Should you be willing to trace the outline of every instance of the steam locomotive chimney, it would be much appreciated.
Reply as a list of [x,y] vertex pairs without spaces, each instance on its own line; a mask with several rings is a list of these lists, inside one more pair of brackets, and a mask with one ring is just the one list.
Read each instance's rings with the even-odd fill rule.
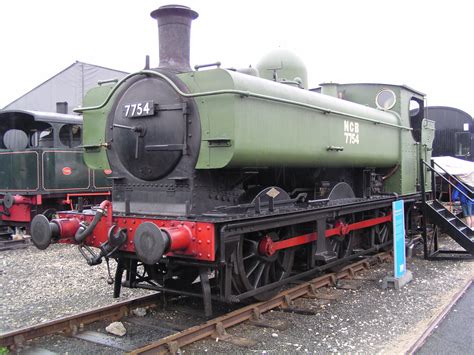
[[190,62],[190,33],[191,21],[198,17],[198,13],[185,6],[179,5],[165,5],[151,12],[151,17],[158,20],[159,38],[159,54],[160,60],[159,67],[173,70],[181,72],[191,71]]

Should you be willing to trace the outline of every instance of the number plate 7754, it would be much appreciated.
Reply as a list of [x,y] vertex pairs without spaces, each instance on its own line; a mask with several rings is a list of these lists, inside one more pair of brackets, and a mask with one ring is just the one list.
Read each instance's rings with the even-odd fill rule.
[[154,105],[153,101],[149,100],[151,101],[138,102],[140,103],[127,104],[123,105],[123,111],[124,117],[128,118],[132,118],[149,116],[153,116],[154,114]]

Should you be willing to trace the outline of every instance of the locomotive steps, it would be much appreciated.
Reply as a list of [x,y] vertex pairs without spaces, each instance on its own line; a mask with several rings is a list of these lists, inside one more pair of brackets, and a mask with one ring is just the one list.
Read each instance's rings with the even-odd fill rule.
[[[422,195],[425,219],[423,231],[425,259],[456,259],[463,258],[472,259],[474,256],[474,231],[466,223],[453,213],[444,207],[443,203],[438,199],[426,200],[426,196],[424,184],[422,182]],[[432,183],[432,196],[437,196],[436,183],[436,177],[447,184],[453,189],[458,188],[452,181],[462,185],[466,188],[467,195],[461,191],[458,192],[472,201],[473,192],[467,185],[460,182],[457,177],[450,174],[442,167],[433,160],[430,165],[421,159],[420,168],[422,169],[426,168]],[[438,243],[438,237],[442,231],[448,235],[465,250],[464,251],[454,250],[444,250],[439,248]],[[428,236],[426,219],[428,219],[436,226],[430,236]],[[421,174],[422,180],[426,178],[423,174]],[[440,169],[442,173],[439,172],[435,169]]]

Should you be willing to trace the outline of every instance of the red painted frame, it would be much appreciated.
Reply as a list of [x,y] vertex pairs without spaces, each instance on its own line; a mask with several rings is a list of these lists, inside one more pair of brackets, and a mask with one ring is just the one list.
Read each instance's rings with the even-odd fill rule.
[[[122,228],[127,230],[128,238],[126,244],[121,247],[120,250],[135,253],[133,237],[140,224],[146,222],[151,222],[172,235],[171,247],[175,250],[164,255],[169,256],[182,256],[205,261],[215,261],[215,229],[213,223],[156,219],[140,217],[120,217],[112,216],[109,207],[107,216],[102,217],[90,236],[86,238],[85,244],[95,247],[99,247],[108,240],[108,233],[110,228],[115,225],[115,231]],[[58,213],[59,220],[63,219],[85,221],[90,224],[95,216],[76,213]],[[67,237],[62,233],[59,243],[69,243],[76,244],[72,236]],[[180,233],[191,236],[189,240],[184,241]]]
[[[215,227],[214,223],[157,219],[142,217],[118,217],[112,215],[112,204],[106,200],[99,207],[108,214],[104,215],[94,229],[91,235],[86,238],[85,244],[94,247],[98,247],[107,242],[110,228],[114,227],[114,231],[125,229],[129,237],[119,250],[135,253],[134,242],[134,237],[136,230],[142,223],[151,222],[168,234],[171,240],[170,251],[165,256],[180,256],[191,257],[198,260],[215,261],[216,253]],[[268,235],[261,239],[259,246],[259,252],[264,255],[270,256],[275,254],[278,250],[294,247],[316,241],[318,237],[317,232],[314,232],[279,241],[274,241]],[[58,213],[59,218],[53,221],[59,224],[61,232],[59,242],[75,244],[74,235],[79,226],[80,222],[84,221],[90,225],[95,215],[87,215],[79,213]],[[339,221],[334,228],[326,230],[325,237],[343,236],[353,231],[367,228],[392,221],[392,214],[349,224]]]
[[[23,222],[31,222],[31,206],[36,205],[42,205],[42,195],[30,196],[15,195],[13,198],[15,202],[12,207],[8,209],[9,211],[9,216],[2,214],[0,219],[4,221]],[[0,211],[5,211],[4,205],[0,205]],[[0,197],[4,198],[2,194]]]

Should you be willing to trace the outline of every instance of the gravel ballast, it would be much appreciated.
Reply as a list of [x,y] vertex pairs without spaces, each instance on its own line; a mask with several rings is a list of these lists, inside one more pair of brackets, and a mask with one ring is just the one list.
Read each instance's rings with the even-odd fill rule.
[[[228,330],[230,334],[258,340],[257,344],[249,348],[242,348],[217,340],[205,340],[184,348],[183,353],[274,353],[352,353],[356,352],[371,353],[401,353],[409,347],[430,321],[468,281],[474,277],[474,264],[469,261],[426,261],[419,255],[407,261],[407,267],[413,274],[414,280],[400,290],[381,290],[382,279],[392,272],[392,263],[380,264],[362,273],[361,287],[356,290],[345,290],[330,288],[331,292],[340,294],[340,299],[335,301],[304,299],[296,300],[295,307],[314,311],[316,315],[310,316],[275,311],[264,314],[269,319],[287,320],[290,324],[289,329],[282,331],[266,328],[259,328],[244,324]],[[56,244],[41,252],[31,245],[28,249],[0,252],[0,332],[11,330],[108,304],[128,298],[149,294],[149,291],[122,288],[122,297],[116,300],[112,298],[113,287],[107,284],[107,273],[105,264],[90,268],[74,246]],[[111,260],[111,273],[115,271],[115,262]],[[94,350],[85,347],[84,352]]]
[[[127,299],[150,294],[152,291],[123,288],[121,298],[113,299],[113,286],[107,284],[107,268],[105,263],[90,268],[75,246],[64,244],[54,244],[42,252],[32,245],[27,248],[0,252],[0,332],[8,331],[54,319]],[[110,262],[112,277],[115,272],[116,263],[113,259]]]
[[220,341],[208,340],[184,348],[187,353],[223,353],[227,352],[247,354],[254,353],[266,354],[295,353],[370,353],[403,354],[421,334],[430,322],[468,281],[474,277],[474,264],[470,261],[426,261],[419,255],[407,261],[407,269],[413,273],[414,280],[400,290],[381,288],[383,278],[393,271],[393,263],[381,264],[361,273],[361,287],[357,290],[338,290],[330,288],[331,292],[340,294],[341,298],[335,301],[300,299],[295,302],[295,307],[315,311],[316,315],[310,316],[273,311],[264,315],[269,319],[286,319],[290,324],[289,329],[282,331],[252,327],[247,325],[235,327],[228,332],[234,335],[259,340],[258,344],[250,349],[242,349]]

